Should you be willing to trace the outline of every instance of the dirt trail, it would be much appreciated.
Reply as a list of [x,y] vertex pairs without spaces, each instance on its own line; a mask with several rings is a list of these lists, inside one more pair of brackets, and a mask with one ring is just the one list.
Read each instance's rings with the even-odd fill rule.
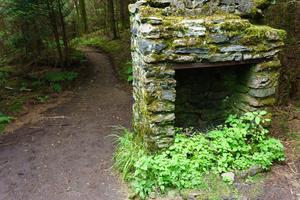
[[112,156],[115,147],[113,143],[114,138],[110,137],[114,126],[119,125],[129,127],[131,119],[131,95],[117,80],[108,57],[90,48],[84,50],[93,68],[94,76],[91,81],[75,91],[74,97],[69,101],[45,113],[45,117],[38,123],[26,125],[11,134],[0,136],[0,200],[125,200],[127,195],[125,187],[112,172]]

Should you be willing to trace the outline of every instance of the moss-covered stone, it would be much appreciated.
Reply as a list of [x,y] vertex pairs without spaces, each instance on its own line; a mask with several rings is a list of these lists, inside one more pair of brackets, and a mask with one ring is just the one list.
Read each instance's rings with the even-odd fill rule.
[[264,9],[271,5],[272,4],[273,4],[277,1],[275,0],[253,0],[253,5],[254,5],[251,11],[248,15],[252,14],[251,15],[253,16],[260,15],[262,14],[262,9]]
[[241,41],[244,44],[259,44],[263,42],[274,41],[284,41],[286,37],[286,32],[283,30],[275,29],[268,26],[254,25],[251,26],[243,31],[243,35],[244,35]]
[[[132,27],[133,83],[134,101],[134,128],[144,143],[146,147],[152,150],[157,150],[168,146],[173,142],[174,130],[174,125],[185,126],[207,127],[221,121],[229,114],[266,109],[272,106],[275,101],[274,95],[277,87],[280,65],[277,56],[280,51],[286,36],[285,31],[251,23],[247,17],[257,16],[263,9],[273,2],[269,0],[227,1],[202,1],[180,0],[176,1],[162,0],[140,0],[130,7]],[[172,67],[175,62],[177,68],[182,64],[187,68],[189,63],[206,63],[219,65],[223,62],[226,67],[210,69],[215,72],[210,74],[208,68],[200,72],[195,70],[189,75],[177,78],[182,71],[175,71]],[[232,63],[237,67],[229,67],[228,63]],[[257,64],[249,64],[261,61]],[[250,62],[246,66],[245,62]]]

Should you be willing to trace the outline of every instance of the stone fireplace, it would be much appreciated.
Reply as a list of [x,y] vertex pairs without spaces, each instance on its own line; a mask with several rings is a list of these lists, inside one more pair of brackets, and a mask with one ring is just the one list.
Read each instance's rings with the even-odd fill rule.
[[133,89],[134,99],[133,114],[134,128],[148,148],[153,150],[163,148],[172,144],[175,133],[175,127],[194,127],[204,130],[221,123],[229,114],[266,109],[270,108],[275,102],[275,97],[280,67],[280,62],[278,58],[278,54],[284,44],[285,31],[251,23],[249,19],[260,17],[263,8],[267,7],[272,1],[251,0],[245,1],[227,0],[140,0],[129,6],[131,14],[132,44],[133,72]]

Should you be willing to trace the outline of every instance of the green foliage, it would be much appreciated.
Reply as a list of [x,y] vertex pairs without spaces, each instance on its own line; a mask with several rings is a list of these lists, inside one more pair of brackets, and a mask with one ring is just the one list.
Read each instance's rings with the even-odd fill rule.
[[73,49],[72,49],[70,57],[71,63],[75,64],[79,64],[79,65],[83,64],[87,62],[87,59],[83,52],[79,50]]
[[51,86],[54,91],[59,93],[60,92],[62,91],[62,83],[65,82],[69,82],[74,80],[78,77],[78,73],[74,72],[49,72],[48,74],[47,72],[43,78],[43,80],[47,82]]
[[127,62],[125,66],[125,73],[127,77],[127,81],[131,83],[133,80],[133,69],[132,62]]
[[12,118],[13,117],[10,117],[6,115],[5,115],[2,113],[0,113],[0,124],[6,124],[11,122]]
[[9,111],[9,112],[14,114],[20,112],[22,110],[25,103],[28,99],[28,97],[24,96],[23,96],[13,99],[7,107],[6,110]]
[[84,36],[86,37],[77,38],[73,39],[72,42],[73,45],[78,47],[83,46],[90,46],[94,47],[99,48],[104,51],[108,53],[114,53],[120,50],[121,47],[118,41],[116,40],[109,40],[104,38],[100,36]]
[[49,82],[54,82],[54,83],[66,81],[72,81],[78,77],[78,73],[74,72],[50,72],[46,74],[45,73],[44,79]]
[[118,147],[114,155],[114,161],[115,159],[114,167],[121,172],[122,172],[123,177],[126,181],[130,179],[130,172],[132,172],[135,163],[137,163],[138,159],[142,156],[146,154],[144,148],[135,140],[134,136],[130,131],[126,129],[122,129],[122,137],[118,136],[116,142],[118,143]]
[[3,130],[8,123],[10,123],[13,118],[4,114],[0,112],[0,132],[3,131]]
[[[14,60],[18,62],[26,61],[36,61],[43,60],[52,61],[52,59],[58,59],[58,54],[52,51],[54,49],[51,45],[54,41],[54,28],[53,23],[56,23],[56,32],[62,39],[63,32],[62,25],[59,21],[53,22],[54,17],[58,19],[59,14],[61,13],[64,21],[67,22],[66,19],[69,15],[69,3],[65,1],[58,1],[20,0],[1,0],[0,13],[0,20],[1,24],[0,31],[0,63],[7,60]],[[68,27],[69,23],[63,24]],[[54,50],[58,50],[56,45]],[[70,34],[66,34],[67,38]],[[62,43],[60,48],[63,48]]]
[[[267,136],[268,130],[264,128],[263,124],[270,120],[263,119],[267,112],[251,112],[239,117],[233,115],[228,118],[224,125],[210,131],[205,135],[195,131],[191,137],[184,134],[186,130],[178,128],[174,143],[169,148],[155,154],[148,154],[139,145],[135,143],[133,134],[127,131],[125,135],[119,139],[120,141],[115,159],[117,164],[117,167],[127,180],[131,181],[134,189],[140,196],[141,198],[145,198],[153,191],[165,192],[167,188],[185,189],[192,188],[200,188],[205,185],[204,174],[211,173],[220,173],[238,170],[244,170],[256,165],[268,170],[274,161],[280,161],[284,160],[284,148],[280,141]],[[132,144],[133,142],[135,148],[130,148]]]

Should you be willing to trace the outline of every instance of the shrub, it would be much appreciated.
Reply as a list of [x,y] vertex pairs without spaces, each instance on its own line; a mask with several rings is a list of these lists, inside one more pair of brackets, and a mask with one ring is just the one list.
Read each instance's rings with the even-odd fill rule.
[[205,134],[195,131],[191,137],[184,134],[185,130],[178,128],[174,144],[162,151],[154,154],[147,153],[141,146],[135,142],[134,134],[125,130],[125,135],[119,138],[118,150],[115,156],[116,163],[116,167],[132,184],[133,189],[143,199],[147,197],[151,192],[156,191],[163,193],[167,188],[186,189],[200,188],[205,185],[203,176],[208,173],[220,173],[238,170],[244,170],[256,165],[268,170],[274,161],[280,161],[284,160],[284,148],[280,141],[267,136],[268,130],[262,125],[270,120],[263,119],[267,112],[251,112],[239,117],[232,115],[226,120],[225,124]]
[[78,77],[78,73],[74,72],[47,72],[43,78],[44,81],[50,85],[52,89],[56,92],[61,92],[62,90],[62,83],[65,82],[69,82],[74,80]]
[[132,62],[127,62],[124,67],[124,73],[126,76],[127,82],[131,83],[133,80],[133,69]]
[[0,113],[0,124],[6,124],[10,122],[11,122],[12,118],[13,117],[10,117],[6,115],[5,115],[2,113]]
[[8,123],[10,123],[13,118],[6,115],[0,112],[0,132],[3,131],[3,130]]

